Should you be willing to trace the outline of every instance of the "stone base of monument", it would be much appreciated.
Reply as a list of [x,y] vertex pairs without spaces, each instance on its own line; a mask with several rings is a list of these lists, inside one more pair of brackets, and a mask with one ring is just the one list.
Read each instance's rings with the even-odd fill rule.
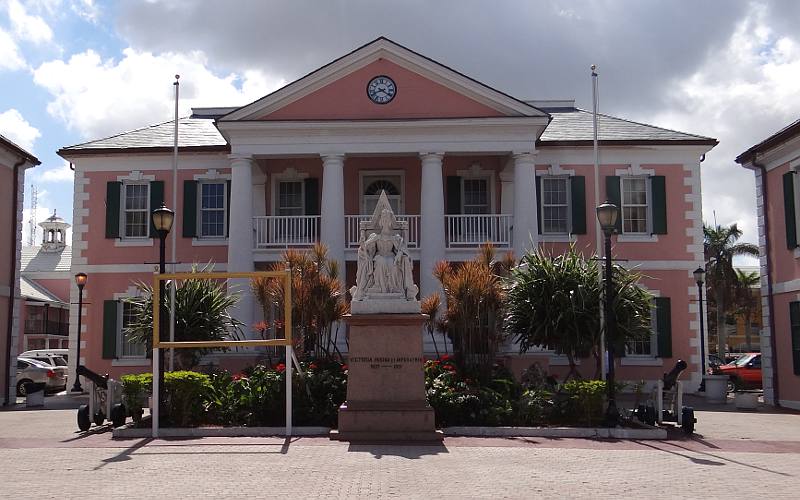
[[345,320],[350,326],[349,343],[347,401],[339,408],[338,429],[331,432],[331,439],[354,441],[441,441],[443,434],[436,431],[434,410],[427,404],[424,385],[422,327],[427,315],[417,314],[359,314],[347,316]]

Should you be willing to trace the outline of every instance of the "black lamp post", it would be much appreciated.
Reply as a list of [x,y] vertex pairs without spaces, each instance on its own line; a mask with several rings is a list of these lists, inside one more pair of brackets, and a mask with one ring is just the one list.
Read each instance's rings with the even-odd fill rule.
[[616,320],[613,309],[613,275],[611,249],[611,237],[615,228],[619,213],[618,207],[607,201],[596,208],[597,217],[605,237],[605,300],[604,309],[606,328],[606,344],[608,355],[607,392],[608,406],[606,416],[608,426],[614,426],[618,423],[619,414],[616,403],[615,384],[614,345],[616,338]]
[[[174,220],[174,212],[166,207],[163,201],[161,206],[152,212],[152,221],[158,235],[160,241],[159,252],[159,273],[164,275],[166,266],[165,247],[166,238],[170,231]],[[159,370],[158,374],[159,394],[159,400],[158,402],[160,419],[163,419],[165,414],[164,393],[164,366],[165,360],[164,349],[159,349]],[[159,329],[162,333],[165,329],[165,324],[166,316],[164,308],[165,284],[163,280],[159,280],[159,292],[161,313],[159,316]]]
[[81,339],[82,317],[82,299],[84,287],[87,281],[88,277],[86,274],[81,272],[75,275],[75,281],[79,291],[78,306],[77,338],[76,353],[76,363],[75,380],[71,392],[83,392],[80,382],[79,370],[80,364],[80,347]]
[[705,320],[703,310],[703,288],[705,275],[705,271],[703,267],[698,267],[693,273],[696,282],[698,287],[698,294],[699,314],[700,324],[701,370],[701,381],[699,391],[704,392],[705,388],[706,362],[704,324]]

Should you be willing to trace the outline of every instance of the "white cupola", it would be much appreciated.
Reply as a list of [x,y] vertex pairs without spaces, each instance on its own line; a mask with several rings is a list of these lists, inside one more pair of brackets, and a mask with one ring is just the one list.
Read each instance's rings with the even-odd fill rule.
[[43,228],[42,251],[49,252],[59,252],[63,250],[67,244],[66,241],[66,230],[71,226],[56,214],[55,209],[53,215],[38,225]]

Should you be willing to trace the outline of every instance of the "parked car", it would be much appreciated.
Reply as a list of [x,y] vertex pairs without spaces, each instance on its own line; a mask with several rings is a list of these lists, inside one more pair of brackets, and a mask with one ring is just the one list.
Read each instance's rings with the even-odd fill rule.
[[61,356],[64,360],[68,360],[69,349],[37,349],[35,350],[29,350],[22,353],[18,356],[23,357],[37,359],[44,356]]
[[66,372],[55,368],[36,360],[19,357],[17,359],[17,396],[26,396],[26,383],[45,383],[45,392],[53,392],[66,389]]
[[719,367],[719,373],[729,376],[728,390],[733,391],[743,389],[762,389],[761,360],[761,353],[749,353],[740,357],[734,362]]
[[68,370],[68,364],[66,359],[61,355],[45,351],[27,351],[19,355],[19,357],[27,359],[34,359],[66,373]]

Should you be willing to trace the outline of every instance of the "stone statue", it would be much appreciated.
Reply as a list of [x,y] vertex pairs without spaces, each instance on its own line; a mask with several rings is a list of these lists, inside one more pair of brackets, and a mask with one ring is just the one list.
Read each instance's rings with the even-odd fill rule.
[[352,298],[351,310],[354,314],[365,313],[396,313],[419,312],[419,303],[416,299],[419,287],[413,282],[413,265],[404,236],[408,230],[408,223],[396,219],[385,193],[382,191],[371,220],[360,223],[361,238],[358,253],[356,284],[350,290]]

